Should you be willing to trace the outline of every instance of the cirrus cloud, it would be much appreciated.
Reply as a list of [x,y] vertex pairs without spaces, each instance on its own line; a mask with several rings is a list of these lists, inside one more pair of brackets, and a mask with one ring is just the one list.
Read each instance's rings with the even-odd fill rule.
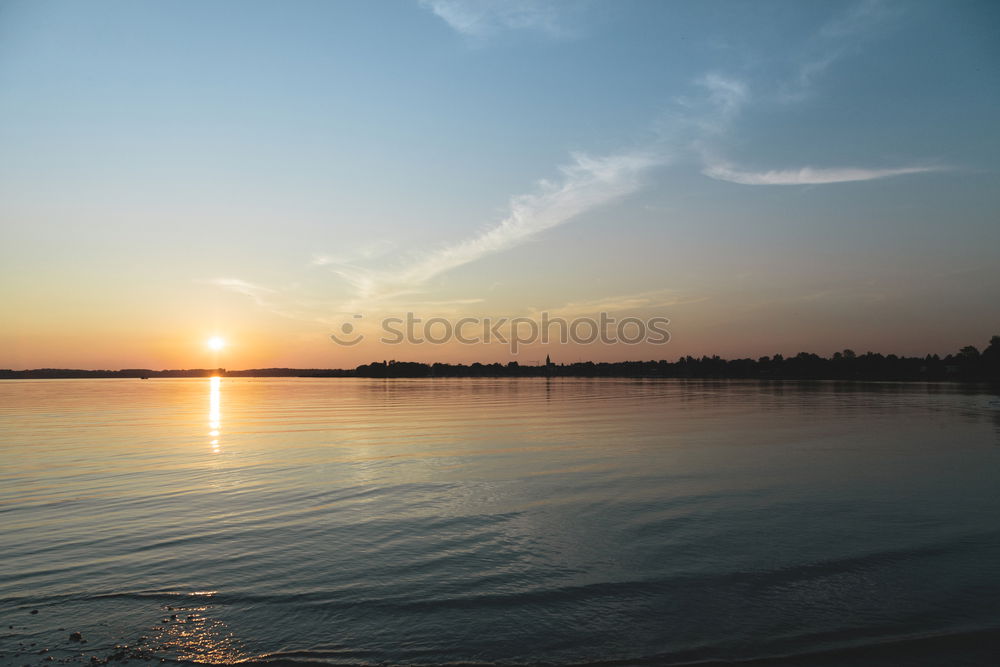
[[717,163],[706,166],[701,172],[712,179],[747,185],[812,185],[867,181],[902,175],[940,171],[942,167],[920,166],[910,166],[886,168],[839,167],[827,168],[803,167],[796,169],[757,171],[747,171],[736,168],[726,163]]
[[642,172],[667,162],[667,155],[650,152],[629,152],[600,157],[574,154],[572,163],[559,168],[563,178],[560,182],[541,181],[537,192],[511,197],[508,215],[491,227],[469,238],[436,249],[395,270],[374,271],[349,265],[337,267],[334,272],[354,287],[362,299],[384,299],[419,291],[425,283],[444,273],[521,244],[545,230],[561,225],[588,211],[638,191]]
[[531,30],[555,36],[560,35],[562,31],[556,6],[545,0],[420,0],[420,4],[435,14],[457,32],[468,37],[480,38],[502,30]]

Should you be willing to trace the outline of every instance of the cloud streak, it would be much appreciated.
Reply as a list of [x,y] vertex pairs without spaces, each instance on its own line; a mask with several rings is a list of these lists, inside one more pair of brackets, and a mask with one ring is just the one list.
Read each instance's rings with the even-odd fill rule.
[[635,192],[640,187],[640,175],[648,169],[665,161],[664,156],[646,153],[628,153],[599,157],[576,154],[572,163],[560,168],[561,182],[542,181],[537,192],[513,197],[510,202],[508,215],[496,225],[468,239],[431,251],[409,264],[395,270],[378,272],[344,265],[334,271],[356,288],[362,299],[383,299],[419,291],[420,287],[440,275],[485,257],[520,245],[541,232],[563,224],[590,210]]
[[798,169],[759,171],[746,171],[735,168],[728,164],[721,163],[707,166],[701,173],[713,179],[746,185],[813,185],[868,181],[909,174],[932,172],[942,168],[922,166],[910,166],[878,169],[855,167],[823,168],[803,167]]
[[883,0],[861,0],[845,12],[836,16],[823,25],[810,41],[814,48],[811,53],[802,53],[796,78],[784,85],[778,96],[779,100],[792,103],[802,101],[810,95],[816,80],[836,62],[852,53],[859,52],[864,42],[873,38],[888,20],[900,14],[902,9]]
[[[681,100],[691,111],[699,111],[699,101],[701,114],[696,122],[703,134],[692,142],[693,149],[700,153],[703,163],[702,174],[714,179],[744,185],[819,185],[869,181],[910,174],[942,171],[946,168],[922,165],[907,165],[889,168],[849,167],[817,167],[807,166],[791,169],[756,171],[741,169],[719,158],[709,145],[719,135],[725,135],[732,127],[743,108],[750,100],[750,88],[746,82],[713,71],[695,82],[705,91],[704,97],[694,102]],[[799,67],[797,77],[782,87],[776,100],[787,103],[801,102],[808,95],[816,79],[844,55],[859,48],[862,41],[869,38],[887,19],[897,15],[899,10],[883,0],[861,0],[848,11],[827,22],[813,38],[822,48],[819,56],[804,61]]]
[[[324,300],[304,299],[300,295],[294,297],[288,292],[297,290],[293,287],[280,290],[235,278],[218,278],[202,282],[248,297],[261,309],[281,317],[304,322],[327,323],[331,321],[331,305]],[[334,312],[332,321],[341,322]]]
[[[739,113],[749,98],[749,90],[747,84],[743,81],[723,75],[717,72],[711,72],[699,78],[696,82],[700,87],[706,91],[707,101],[714,109],[719,121],[731,122],[734,117]],[[717,126],[713,125],[705,129],[717,130]]]
[[342,264],[350,264],[360,261],[369,261],[388,254],[394,247],[394,243],[388,240],[380,239],[340,253],[336,255],[326,254],[314,254],[311,262],[312,266],[322,266]]
[[562,33],[556,9],[552,3],[542,0],[420,0],[420,4],[434,13],[456,31],[468,37],[480,38],[502,30],[529,30],[556,36]]
[[692,134],[684,141],[698,149],[706,140],[726,134],[750,98],[750,88],[747,82],[715,71],[711,71],[693,80],[698,94],[674,97],[675,109],[665,115],[665,124],[661,123],[659,130],[663,139],[669,140],[685,130]]
[[846,12],[828,21],[820,30],[820,37],[838,39],[868,33],[875,29],[887,19],[898,15],[901,9],[885,0],[861,0]]
[[[601,312],[613,313],[674,306],[705,301],[708,297],[684,295],[674,290],[668,289],[658,289],[632,294],[607,297],[601,299],[570,302],[561,306],[544,309],[550,315],[568,318],[595,315]],[[535,318],[541,315],[543,309],[533,309],[532,314]]]
[[219,278],[207,282],[222,288],[250,297],[258,306],[267,306],[272,298],[279,293],[276,290],[242,280],[233,278]]

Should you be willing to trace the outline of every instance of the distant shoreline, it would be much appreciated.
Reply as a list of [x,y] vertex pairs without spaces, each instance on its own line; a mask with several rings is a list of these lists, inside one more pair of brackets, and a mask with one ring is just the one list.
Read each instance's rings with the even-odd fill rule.
[[836,353],[828,358],[805,352],[786,358],[779,354],[767,357],[726,360],[717,356],[696,358],[689,356],[673,361],[580,362],[567,364],[522,365],[517,362],[457,364],[390,361],[373,362],[350,369],[315,369],[273,368],[229,370],[223,368],[159,370],[146,369],[96,370],[46,368],[20,370],[0,369],[0,379],[104,379],[123,378],[142,379],[165,378],[236,377],[330,378],[336,377],[387,378],[484,377],[594,377],[795,380],[970,381],[1000,381],[1000,336],[994,336],[983,353],[970,345],[948,356],[902,357],[869,352],[859,355],[850,350]]
[[595,379],[702,380],[761,382],[823,383],[833,382],[857,383],[958,384],[1000,386],[1000,378],[946,378],[855,377],[805,377],[771,376],[749,377],[739,376],[687,376],[607,374],[534,374],[514,375],[490,374],[409,376],[405,375],[363,376],[351,373],[343,375],[304,374],[254,375],[242,371],[236,374],[200,376],[188,375],[155,376],[142,378],[112,374],[80,376],[0,376],[0,382],[7,381],[13,382],[35,380],[114,380],[203,379],[217,378],[228,379],[384,379],[412,380],[479,379],[547,379]]

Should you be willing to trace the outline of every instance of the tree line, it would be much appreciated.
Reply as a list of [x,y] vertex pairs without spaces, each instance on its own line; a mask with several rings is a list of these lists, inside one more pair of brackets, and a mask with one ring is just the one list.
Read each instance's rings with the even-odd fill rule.
[[307,369],[275,368],[232,371],[221,369],[154,370],[148,369],[96,370],[58,369],[49,368],[26,370],[0,369],[0,379],[91,378],[252,377],[356,377],[379,378],[466,377],[640,377],[829,380],[1000,381],[1000,336],[993,336],[983,351],[968,345],[955,353],[944,356],[909,357],[868,352],[860,355],[849,349],[824,357],[805,351],[789,357],[778,354],[757,358],[724,359],[718,356],[682,357],[675,361],[580,362],[567,364],[523,365],[515,361],[507,363],[470,364],[424,363],[389,360],[362,365],[352,369]]
[[675,361],[580,362],[567,364],[521,365],[515,361],[504,364],[457,364],[392,361],[375,362],[357,367],[353,374],[358,377],[637,377],[850,380],[944,380],[967,381],[1000,380],[1000,336],[993,336],[988,346],[981,352],[973,346],[965,346],[955,354],[909,357],[868,352],[860,355],[849,349],[825,357],[805,352],[788,357],[779,354],[757,358],[724,359],[718,356],[682,357]]

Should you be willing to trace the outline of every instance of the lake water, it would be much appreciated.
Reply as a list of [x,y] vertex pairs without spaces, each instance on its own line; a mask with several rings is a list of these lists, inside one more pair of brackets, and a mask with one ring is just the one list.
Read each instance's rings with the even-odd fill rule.
[[[761,659],[753,664],[997,665],[1000,631],[1000,407],[995,391],[952,385],[525,379],[235,379],[4,381],[0,391],[0,663],[18,665],[113,657],[158,664],[161,658],[186,661],[360,664],[523,663],[708,664]],[[80,631],[86,644],[67,639]]]

